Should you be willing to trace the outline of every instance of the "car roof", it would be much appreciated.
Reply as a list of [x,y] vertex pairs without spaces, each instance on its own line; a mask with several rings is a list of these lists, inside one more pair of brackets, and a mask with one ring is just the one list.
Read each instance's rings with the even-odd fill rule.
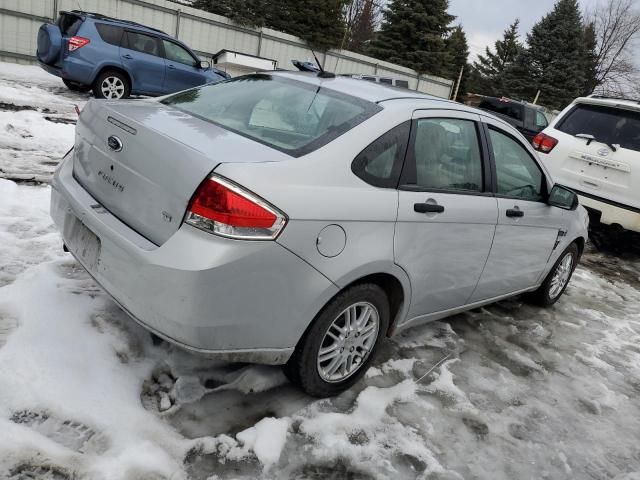
[[595,95],[587,97],[580,97],[574,100],[573,104],[579,103],[584,104],[601,105],[615,108],[619,108],[629,110],[640,111],[640,100],[631,99],[614,97],[607,97]]
[[120,26],[147,32],[167,37],[176,40],[172,36],[161,30],[135,22],[116,18],[93,12],[89,12],[78,10],[74,10],[70,11],[63,11],[59,13],[69,13],[79,15],[99,21],[116,24]]
[[504,125],[507,129],[515,131],[509,123],[486,111],[443,98],[410,90],[348,77],[337,76],[333,78],[323,78],[312,72],[281,71],[267,72],[274,75],[306,83],[336,91],[374,103],[404,102],[414,109],[433,109],[454,110],[476,114],[491,118]]
[[324,78],[313,72],[306,72],[282,71],[268,72],[275,75],[337,91],[375,103],[396,99],[409,99],[426,100],[449,103],[459,105],[455,102],[419,92],[391,86],[348,77],[336,76],[332,78]]

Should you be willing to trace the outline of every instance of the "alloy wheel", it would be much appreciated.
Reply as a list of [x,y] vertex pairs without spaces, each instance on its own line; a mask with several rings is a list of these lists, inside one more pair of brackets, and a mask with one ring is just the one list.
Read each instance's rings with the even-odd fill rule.
[[110,76],[103,79],[100,88],[102,93],[105,98],[110,99],[119,99],[123,97],[125,90],[125,86],[123,82],[120,78],[114,76]]
[[358,371],[365,362],[375,345],[379,333],[380,319],[379,313],[375,306],[367,302],[359,302],[353,304],[342,311],[333,321],[324,335],[317,357],[317,369],[320,376],[323,380],[330,383],[341,382]]
[[572,253],[567,253],[557,266],[550,283],[549,290],[549,296],[552,300],[559,296],[569,281],[572,271],[574,262]]

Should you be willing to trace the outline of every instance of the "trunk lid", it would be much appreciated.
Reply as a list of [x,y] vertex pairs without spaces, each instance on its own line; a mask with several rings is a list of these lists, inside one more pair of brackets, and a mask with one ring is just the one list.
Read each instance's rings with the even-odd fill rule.
[[217,126],[151,100],[109,102],[92,100],[86,105],[77,124],[74,164],[74,177],[100,204],[127,225],[157,245],[164,243],[181,225],[189,200],[199,185],[220,162],[257,162],[287,160],[289,156]]

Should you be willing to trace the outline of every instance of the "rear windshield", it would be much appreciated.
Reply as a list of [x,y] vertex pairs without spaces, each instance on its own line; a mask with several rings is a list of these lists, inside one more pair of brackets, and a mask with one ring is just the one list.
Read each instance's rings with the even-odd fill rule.
[[244,136],[297,157],[318,149],[354,127],[380,110],[376,104],[318,86],[266,74],[254,74],[182,92],[164,99],[162,103],[166,104]]
[[506,100],[499,100],[485,99],[479,104],[478,108],[494,112],[519,120],[523,120],[523,114],[524,110],[523,105]]
[[82,18],[73,14],[66,13],[62,13],[58,20],[58,25],[61,31],[64,36],[75,36],[83,22]]
[[599,142],[611,145],[618,144],[623,148],[640,151],[640,113],[621,109],[597,105],[577,104],[554,128],[571,135],[584,134],[592,135]]

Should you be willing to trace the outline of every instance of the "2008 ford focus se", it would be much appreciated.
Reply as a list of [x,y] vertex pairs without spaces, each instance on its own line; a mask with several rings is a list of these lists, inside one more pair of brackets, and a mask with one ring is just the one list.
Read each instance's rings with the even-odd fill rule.
[[562,295],[585,245],[587,216],[573,192],[554,184],[528,143],[508,124],[481,111],[436,98],[346,78],[320,78],[311,74],[274,73],[251,75],[153,100],[89,102],[79,118],[74,149],[65,157],[53,180],[51,213],[69,251],[131,317],[156,334],[190,351],[234,360],[283,365],[289,378],[312,396],[333,395],[351,386],[363,375],[383,339],[409,327],[522,293],[543,305],[551,305]]

